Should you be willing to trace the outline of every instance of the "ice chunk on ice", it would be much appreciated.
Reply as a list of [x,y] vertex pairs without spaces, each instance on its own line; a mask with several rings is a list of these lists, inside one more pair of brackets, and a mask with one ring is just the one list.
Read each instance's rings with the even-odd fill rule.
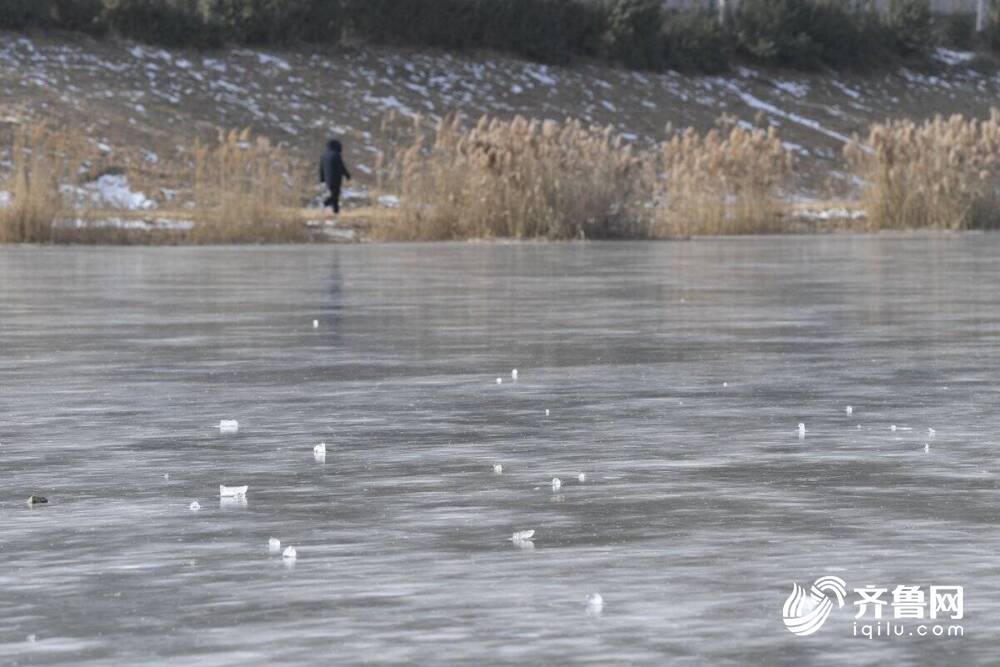
[[493,465],[493,472],[498,475],[502,474],[503,470],[503,468],[501,464],[497,464]]
[[196,500],[192,502],[191,502],[188,508],[192,511],[198,511],[202,508],[201,507],[200,503]]
[[221,433],[234,433],[238,432],[239,424],[237,420],[221,420],[218,427]]
[[527,530],[514,532],[510,540],[514,542],[524,542],[532,540],[535,534],[535,530]]
[[248,490],[248,485],[228,487],[224,485],[220,485],[219,492],[220,497],[245,497]]
[[268,548],[270,553],[276,553],[280,552],[281,548],[281,543],[279,539],[272,537],[268,539]]
[[561,487],[561,480],[558,478],[553,478],[551,482],[551,484],[553,491],[558,491]]
[[285,560],[293,561],[297,559],[297,551],[294,546],[288,546],[282,553],[282,558]]

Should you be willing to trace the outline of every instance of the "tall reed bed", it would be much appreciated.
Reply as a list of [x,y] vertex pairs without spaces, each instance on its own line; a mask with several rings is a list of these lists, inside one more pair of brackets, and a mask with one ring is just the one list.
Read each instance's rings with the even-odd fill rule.
[[13,138],[11,154],[13,167],[5,183],[0,183],[0,190],[6,191],[8,199],[5,206],[0,206],[0,243],[38,243],[53,241],[53,224],[64,207],[58,188],[67,176],[67,156],[78,152],[78,142],[67,134],[58,132],[43,123],[17,128]]
[[0,205],[0,242],[134,242],[142,235],[135,229],[126,230],[100,224],[103,218],[114,218],[125,213],[89,200],[82,186],[107,173],[125,173],[129,184],[149,194],[170,184],[172,193],[184,193],[170,204],[182,207],[183,216],[196,222],[191,231],[148,234],[151,241],[202,243],[292,242],[309,240],[300,208],[308,198],[302,163],[266,139],[252,137],[249,130],[221,132],[214,142],[197,142],[152,166],[135,149],[101,150],[82,132],[69,129],[56,130],[44,124],[33,124],[14,130],[11,146],[13,168],[0,183],[0,190],[7,192],[7,201]]
[[485,117],[467,129],[457,117],[444,120],[429,132],[418,123],[412,127],[409,140],[401,140],[399,130],[388,133],[390,148],[385,152],[382,185],[401,195],[402,208],[396,223],[380,229],[382,238],[409,240],[468,238],[638,238],[706,234],[759,233],[780,230],[782,207],[777,190],[790,175],[791,159],[774,130],[748,130],[734,125],[702,134],[690,129],[659,145],[640,148],[628,144],[610,128],[589,127],[579,122],[530,121],[520,117],[509,121]]
[[378,231],[383,238],[405,240],[437,240],[463,238],[539,238],[560,239],[632,235],[628,208],[642,174],[642,158],[609,128],[590,127],[578,122],[533,121],[520,117],[508,120],[484,117],[467,129],[459,117],[450,117],[427,129],[418,120],[408,141],[397,142],[391,154],[383,156],[379,165],[388,165],[386,185],[401,196],[401,209],[397,221]]
[[664,142],[659,149],[658,161],[653,163],[654,233],[658,236],[766,233],[781,231],[784,205],[778,195],[779,188],[789,179],[792,166],[792,154],[784,148],[775,129],[749,129],[730,123],[723,123],[728,126],[702,134],[690,128]]
[[197,221],[189,238],[194,243],[264,243],[305,241],[309,237],[301,218],[291,208],[300,206],[304,190],[302,167],[288,153],[262,137],[253,138],[248,128],[242,131],[220,132],[216,142],[209,144],[197,142],[192,152],[192,180]]
[[1000,227],[1000,110],[994,109],[987,120],[968,119],[958,114],[945,119],[939,117],[920,123],[909,120],[898,120],[872,126],[866,141],[855,138],[845,149],[845,155],[859,177],[867,181],[863,196],[871,229],[932,228],[959,229]]

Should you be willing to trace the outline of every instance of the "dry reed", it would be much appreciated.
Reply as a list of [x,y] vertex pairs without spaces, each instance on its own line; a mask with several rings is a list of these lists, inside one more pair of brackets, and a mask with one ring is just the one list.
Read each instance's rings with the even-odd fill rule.
[[727,129],[717,129],[701,134],[690,128],[663,143],[659,152],[660,162],[654,166],[654,233],[662,237],[697,235],[765,233],[781,231],[783,206],[777,191],[791,173],[792,155],[784,147],[774,128],[759,130],[732,125]]
[[65,171],[63,159],[68,147],[64,135],[55,132],[43,123],[19,128],[14,137],[12,151],[13,170],[3,188],[7,191],[9,200],[0,210],[0,243],[40,243],[51,242],[54,237],[54,223],[63,207],[58,186]]
[[383,126],[387,146],[379,162],[379,183],[401,196],[402,208],[396,223],[375,231],[383,238],[409,240],[506,237],[548,239],[671,236],[704,234],[763,233],[783,230],[783,206],[777,191],[790,174],[792,158],[774,130],[749,130],[736,126],[700,134],[691,128],[654,148],[638,149],[629,145],[610,128],[589,127],[572,120],[563,123],[530,121],[519,117],[509,121],[485,117],[469,130],[454,116],[429,129],[417,120],[407,133]]
[[[43,123],[23,126],[14,133],[12,151],[13,168],[0,189],[8,191],[8,200],[0,209],[0,242],[32,242],[135,243],[147,234],[150,242],[227,243],[305,241],[310,237],[299,210],[307,195],[299,162],[264,138],[252,138],[249,131],[220,133],[217,141],[210,144],[201,142],[154,167],[128,149],[117,151],[100,150],[84,133],[70,129],[54,130]],[[185,186],[191,194],[190,201],[174,201],[175,205],[186,206],[196,225],[189,231],[145,231],[99,225],[101,213],[77,185],[92,181],[104,173],[126,173],[128,182],[152,188],[155,183]]]
[[391,154],[382,156],[379,165],[389,164],[387,184],[401,196],[401,210],[396,223],[376,231],[383,238],[403,240],[433,240],[467,238],[537,238],[560,239],[630,235],[627,207],[642,171],[640,156],[609,128],[588,127],[579,122],[534,121],[519,117],[509,121],[483,117],[470,130],[464,127],[459,117],[450,117],[428,130],[417,121],[408,141],[398,142]]
[[909,120],[899,120],[873,126],[865,143],[856,138],[845,149],[845,155],[859,177],[867,181],[863,197],[867,209],[870,229],[893,229],[926,227],[950,229],[993,228],[1000,226],[1000,110],[994,109],[987,120],[968,119],[958,114],[948,118],[937,117],[919,124]]
[[241,131],[220,132],[216,144],[210,145],[198,142],[192,151],[194,200],[197,213],[195,225],[189,239],[196,243],[266,243],[304,241],[309,239],[303,220],[290,209],[299,206],[304,188],[300,170],[291,156],[262,137],[252,138],[249,129]]

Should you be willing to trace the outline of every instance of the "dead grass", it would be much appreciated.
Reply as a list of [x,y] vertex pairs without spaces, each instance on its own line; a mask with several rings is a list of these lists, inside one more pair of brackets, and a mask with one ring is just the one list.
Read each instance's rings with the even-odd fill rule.
[[410,128],[409,140],[401,139],[399,130],[384,131],[388,138],[380,165],[391,165],[379,171],[381,186],[400,195],[402,207],[396,223],[382,228],[378,238],[398,240],[434,240],[464,238],[638,238],[741,233],[766,233],[784,229],[778,189],[791,174],[791,157],[774,130],[747,130],[728,122],[723,129],[700,134],[690,129],[653,148],[639,149],[628,144],[611,128],[590,127],[571,120],[563,123],[533,121],[518,117],[510,121],[483,117],[470,129],[454,116],[429,129],[418,123]]
[[[84,134],[38,125],[21,128],[12,139],[13,170],[0,188],[12,193],[7,206],[0,209],[0,242],[157,243],[270,243],[330,240],[332,233],[351,229],[360,237],[381,240],[431,240],[485,238],[663,238],[698,235],[918,228],[958,229],[1000,227],[1000,110],[987,119],[939,118],[926,122],[894,121],[873,126],[866,142],[856,139],[845,150],[846,161],[867,184],[862,203],[868,218],[847,211],[840,219],[812,216],[783,200],[780,191],[794,181],[792,158],[774,129],[758,130],[722,118],[719,127],[703,134],[689,128],[656,145],[637,149],[610,128],[588,126],[578,121],[501,120],[484,116],[471,126],[454,116],[432,125],[421,119],[389,122],[383,125],[382,151],[376,166],[377,192],[397,194],[400,208],[368,208],[343,213],[338,230],[322,224],[328,213],[302,208],[311,198],[311,166],[248,130],[221,132],[214,141],[196,143],[151,166],[141,152],[99,150]],[[158,189],[161,206],[154,211],[96,211],[63,193],[111,169],[121,169],[148,194]],[[192,229],[173,229],[151,225],[100,225],[111,218],[133,221],[170,219],[194,221]],[[167,203],[162,192],[181,193]]]
[[58,187],[64,170],[60,169],[59,155],[65,153],[66,145],[61,136],[43,124],[20,128],[14,137],[12,151],[13,171],[4,188],[9,194],[10,200],[5,207],[0,207],[0,243],[43,243],[53,241],[53,223],[63,208]]
[[263,137],[253,138],[248,129],[241,131],[220,132],[216,143],[207,145],[197,142],[192,152],[195,213],[196,223],[189,236],[193,243],[258,243],[299,242],[308,240],[308,234],[301,218],[290,210],[299,206],[305,189],[300,166],[284,151]]
[[859,177],[866,181],[863,202],[868,211],[868,228],[872,230],[915,228],[963,229],[1000,227],[1000,110],[994,109],[987,120],[969,119],[957,114],[947,118],[937,117],[920,124],[905,119],[873,125],[865,142],[856,138],[845,149],[845,155]]
[[[181,148],[176,156],[153,165],[143,159],[139,150],[101,150],[80,131],[53,129],[45,123],[21,127],[14,135],[12,148],[13,170],[0,189],[9,192],[10,201],[0,209],[0,243],[136,243],[145,239],[150,243],[268,243],[309,241],[310,237],[301,206],[309,197],[302,168],[298,161],[266,139],[251,137],[249,130],[220,133],[214,143],[197,142],[189,148]],[[131,186],[149,193],[167,190],[182,193],[183,199],[170,204],[185,207],[180,218],[196,222],[191,230],[123,228],[100,224],[102,219],[131,219],[150,215],[123,210],[97,211],[73,193],[75,187],[106,173],[125,173]],[[155,218],[170,217],[157,210]]]
[[659,163],[654,163],[653,190],[656,204],[654,210],[654,233],[661,237],[700,235],[766,233],[781,231],[785,205],[778,195],[778,188],[787,181],[791,173],[792,155],[785,148],[773,127],[767,130],[747,129],[724,120],[722,128],[700,134],[690,128],[666,141],[659,150]]
[[398,240],[435,240],[469,238],[542,238],[557,239],[630,236],[627,206],[642,170],[641,159],[611,128],[588,127],[577,121],[534,121],[519,117],[509,121],[485,117],[467,129],[459,117],[450,117],[429,130],[416,123],[408,141],[397,142],[379,163],[390,165],[382,181],[401,198],[398,222],[380,228],[378,238]]

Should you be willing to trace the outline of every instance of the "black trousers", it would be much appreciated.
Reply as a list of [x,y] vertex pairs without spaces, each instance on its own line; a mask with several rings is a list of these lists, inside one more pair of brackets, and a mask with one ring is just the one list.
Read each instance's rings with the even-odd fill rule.
[[330,194],[324,201],[324,206],[331,206],[335,214],[340,212],[340,199],[341,189],[339,185],[329,188]]

